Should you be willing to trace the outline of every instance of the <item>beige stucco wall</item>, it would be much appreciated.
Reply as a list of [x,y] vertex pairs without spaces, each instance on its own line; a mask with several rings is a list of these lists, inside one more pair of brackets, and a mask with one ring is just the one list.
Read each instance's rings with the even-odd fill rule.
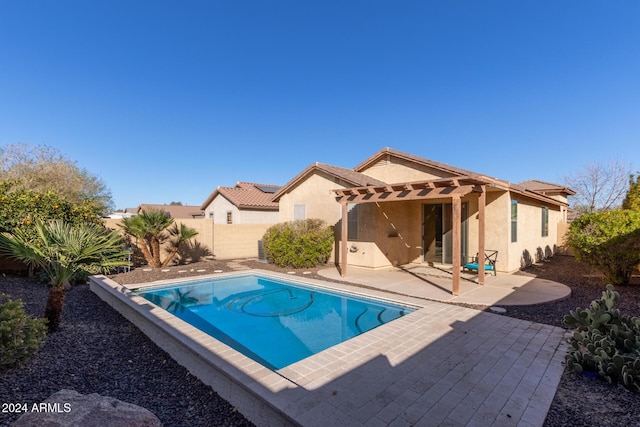
[[559,253],[567,255],[573,255],[572,249],[567,245],[566,240],[568,234],[570,229],[570,223],[564,222],[558,223],[557,238],[557,244]]
[[331,176],[321,172],[310,175],[310,176],[294,188],[289,192],[281,196],[279,202],[279,222],[283,222],[292,221],[294,216],[294,205],[302,204],[306,205],[306,218],[317,218],[322,219],[330,225],[334,225],[340,220],[341,214],[340,205],[336,202],[335,195],[331,190],[345,188],[347,187],[343,182],[337,181]]
[[347,261],[349,265],[377,268],[406,264],[420,259],[422,252],[421,222],[422,206],[419,202],[390,202],[386,203],[368,203],[359,205],[359,229],[358,238],[347,242],[350,249],[347,255]]
[[452,174],[447,174],[442,171],[417,164],[393,157],[387,157],[360,172],[388,183],[394,183],[420,181],[441,178],[450,177]]
[[[492,188],[487,189],[485,212],[485,251],[498,251],[498,255],[495,269],[504,271],[508,262],[508,245],[510,229],[510,203],[509,194],[505,191]],[[469,241],[469,247],[468,256],[471,257],[478,253],[479,243],[479,235],[478,207],[479,197],[471,197],[470,200]]]
[[[422,261],[425,249],[423,239],[423,210],[425,204],[451,204],[451,199],[435,199],[437,200],[361,204],[359,215],[359,239],[348,241],[348,247],[355,250],[348,253],[347,258],[350,265],[379,268]],[[508,247],[505,240],[508,229],[504,227],[503,220],[508,217],[510,210],[503,214],[504,206],[510,206],[502,200],[505,193],[490,192],[487,198],[485,248],[498,251],[506,257]],[[468,203],[467,219],[468,239],[467,255],[470,257],[478,251],[478,196],[474,194],[461,199],[463,203]],[[499,259],[497,266],[506,265],[506,259]]]
[[[539,201],[525,198],[521,196],[513,196],[518,202],[518,219],[517,242],[511,242],[510,229],[507,241],[509,246],[507,264],[504,269],[511,272],[553,255],[557,249],[559,224],[563,222],[564,213],[559,207],[545,204]],[[543,237],[541,221],[543,205],[549,208],[548,225],[548,236]],[[509,219],[511,200],[509,200]]]

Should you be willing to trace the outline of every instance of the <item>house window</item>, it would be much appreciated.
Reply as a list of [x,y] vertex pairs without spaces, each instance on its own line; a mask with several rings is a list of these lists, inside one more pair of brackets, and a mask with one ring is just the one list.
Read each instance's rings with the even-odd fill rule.
[[232,211],[227,211],[226,214],[226,220],[227,224],[231,224],[233,223],[232,216]]
[[546,207],[542,207],[541,216],[541,236],[546,238],[549,234],[549,209]]
[[358,219],[359,205],[355,204],[348,204],[348,233],[347,240],[357,240],[359,235],[358,224]]
[[306,205],[304,204],[296,204],[295,206],[294,204],[293,220],[302,220],[306,219]]
[[211,211],[209,213],[209,218],[212,219],[214,218],[214,213],[215,212]]
[[512,200],[511,203],[511,242],[517,242],[517,210],[518,204],[517,200]]

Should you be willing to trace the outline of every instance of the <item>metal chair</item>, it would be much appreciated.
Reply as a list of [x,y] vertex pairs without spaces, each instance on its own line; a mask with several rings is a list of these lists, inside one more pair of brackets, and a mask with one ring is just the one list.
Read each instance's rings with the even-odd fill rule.
[[[496,265],[498,254],[498,250],[486,250],[484,258],[485,258],[485,271],[492,271],[494,275],[497,275],[496,270]],[[471,262],[467,263],[463,266],[463,271],[468,270],[478,271],[479,267],[479,254],[476,254],[471,260]]]

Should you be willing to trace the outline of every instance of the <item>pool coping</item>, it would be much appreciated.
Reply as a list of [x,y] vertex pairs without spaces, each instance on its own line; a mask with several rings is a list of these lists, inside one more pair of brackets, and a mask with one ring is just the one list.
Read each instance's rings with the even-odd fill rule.
[[[261,270],[242,271],[152,282],[148,284],[131,286],[136,289],[217,277],[257,274],[302,284],[410,306],[416,311],[277,371],[272,371],[135,294],[129,287],[120,285],[105,276],[92,276],[89,281],[92,291],[123,315],[177,361],[234,406],[256,425],[355,425],[387,424],[396,419],[418,424],[434,420],[433,410],[438,410],[443,420],[455,421],[452,409],[470,407],[476,412],[481,411],[494,388],[484,391],[486,380],[506,381],[513,390],[525,390],[514,400],[501,393],[502,405],[483,415],[484,419],[497,421],[509,401],[515,406],[509,412],[509,419],[522,421],[522,425],[539,425],[541,407],[545,418],[563,369],[562,329],[541,325],[468,309],[372,289]],[[486,365],[487,372],[477,371],[476,366],[460,368],[454,378],[447,374],[434,380],[455,355],[446,357],[446,361],[437,359],[438,354],[450,350],[441,343],[462,342],[459,334],[468,329],[477,333],[472,345],[485,350],[497,361],[493,348],[484,348],[482,343],[493,340],[490,335],[482,336],[483,330],[491,331],[490,324],[495,322],[501,329],[500,335],[516,338],[519,344],[515,348],[524,350],[530,347],[526,341],[534,342],[543,351],[527,353],[526,367],[519,363],[504,366],[516,368],[518,381],[506,379],[513,376],[501,371],[502,362]],[[475,407],[455,384],[471,374],[477,381],[468,385],[481,389],[484,397]],[[454,399],[441,400],[442,396],[430,403],[417,404],[426,396],[434,399],[435,387],[449,396],[455,390]],[[507,340],[510,347],[505,349],[512,363],[521,358],[512,347],[511,341]],[[427,356],[433,359],[435,368],[413,364]],[[524,381],[524,377],[534,367],[539,382]],[[446,391],[441,381],[452,384]],[[515,336],[512,331],[514,326],[519,335]],[[523,341],[520,334],[531,338]]]

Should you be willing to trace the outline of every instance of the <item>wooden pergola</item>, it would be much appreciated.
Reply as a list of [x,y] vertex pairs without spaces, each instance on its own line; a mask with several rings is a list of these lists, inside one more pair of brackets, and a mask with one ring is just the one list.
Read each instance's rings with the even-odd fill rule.
[[485,268],[482,256],[485,252],[485,222],[486,186],[495,183],[491,180],[482,177],[460,176],[460,177],[436,179],[424,181],[393,184],[382,186],[367,186],[333,190],[336,195],[336,200],[341,204],[342,216],[341,242],[340,249],[340,265],[341,276],[345,277],[347,269],[348,204],[357,204],[366,203],[445,199],[451,199],[452,211],[452,268],[453,277],[452,295],[459,295],[461,267],[462,267],[460,242],[461,234],[461,198],[472,193],[478,193],[478,219],[479,223],[478,242],[478,251],[480,258],[478,265],[478,281],[482,286],[485,282]]

